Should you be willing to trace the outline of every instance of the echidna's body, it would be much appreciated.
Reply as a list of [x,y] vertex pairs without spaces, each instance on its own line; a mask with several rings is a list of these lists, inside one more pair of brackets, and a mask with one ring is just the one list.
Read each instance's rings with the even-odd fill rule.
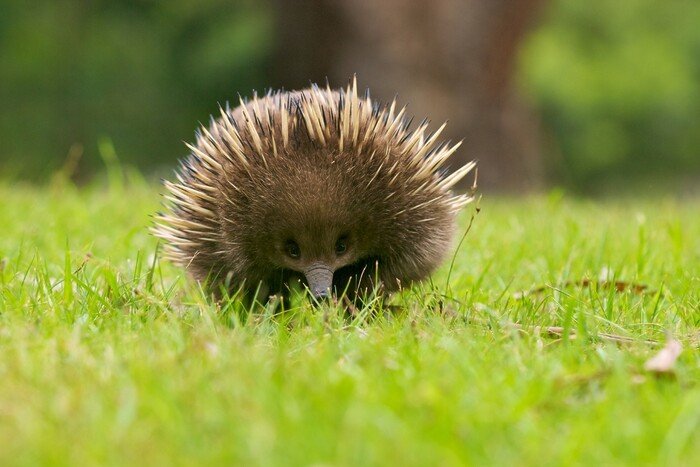
[[351,297],[379,283],[388,291],[427,276],[447,255],[453,238],[455,213],[473,198],[469,195],[452,195],[449,189],[473,168],[473,162],[447,176],[440,167],[459,145],[438,144],[437,139],[443,127],[427,136],[425,122],[412,132],[402,110],[397,111],[395,102],[383,107],[366,98],[358,98],[355,81],[346,90],[334,91],[315,87],[300,92],[279,92],[249,101],[232,110],[224,110],[208,129],[203,126],[190,156],[182,164],[175,182],[166,182],[169,211],[158,216],[154,233],[165,241],[166,258],[187,268],[198,281],[206,281],[211,290],[246,291],[251,298],[277,293],[286,295],[291,278],[300,278],[315,297],[346,293]]

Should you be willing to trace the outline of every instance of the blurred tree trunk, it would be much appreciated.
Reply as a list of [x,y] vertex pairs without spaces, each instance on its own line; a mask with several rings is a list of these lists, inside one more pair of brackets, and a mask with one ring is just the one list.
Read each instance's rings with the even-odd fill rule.
[[427,115],[436,126],[447,119],[446,138],[466,140],[456,162],[479,159],[479,186],[486,189],[520,190],[536,186],[540,179],[540,149],[537,123],[515,93],[513,79],[518,47],[533,22],[544,0],[355,0],[277,0],[277,46],[273,67],[274,85],[294,89],[306,86],[311,81],[324,83],[327,77],[333,87],[344,86],[356,72],[360,88],[369,88],[374,98],[387,102],[398,94],[400,103],[409,103],[409,113],[421,119]]

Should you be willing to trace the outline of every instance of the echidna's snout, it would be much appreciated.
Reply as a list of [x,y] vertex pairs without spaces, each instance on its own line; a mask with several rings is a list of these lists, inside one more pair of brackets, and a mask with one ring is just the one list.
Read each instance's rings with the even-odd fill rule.
[[327,265],[321,262],[314,262],[304,272],[309,290],[314,300],[319,301],[325,300],[330,297],[333,278],[333,270]]

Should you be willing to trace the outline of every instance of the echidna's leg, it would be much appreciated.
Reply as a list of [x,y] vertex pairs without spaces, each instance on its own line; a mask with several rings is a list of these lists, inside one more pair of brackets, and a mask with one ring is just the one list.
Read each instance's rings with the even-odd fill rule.
[[267,282],[261,281],[253,288],[251,287],[246,295],[246,304],[250,309],[255,308],[259,306],[263,306],[267,304],[270,296],[270,287]]
[[340,269],[334,273],[333,283],[335,294],[338,298],[345,297],[354,305],[359,306],[371,300],[383,291],[382,284],[378,272],[378,263],[376,258],[370,258]]

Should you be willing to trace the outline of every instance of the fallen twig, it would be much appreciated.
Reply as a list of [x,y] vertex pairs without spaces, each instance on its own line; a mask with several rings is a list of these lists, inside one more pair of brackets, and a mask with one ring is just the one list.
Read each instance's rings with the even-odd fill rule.
[[[507,326],[511,328],[531,332],[540,335],[544,334],[550,337],[564,337],[574,341],[578,337],[576,333],[570,330],[566,335],[565,333],[565,328],[558,326],[526,326],[516,323],[508,323]],[[654,346],[658,345],[658,341],[638,339],[630,337],[606,333],[599,333],[590,337],[592,337],[607,341],[622,343],[641,343]]]

